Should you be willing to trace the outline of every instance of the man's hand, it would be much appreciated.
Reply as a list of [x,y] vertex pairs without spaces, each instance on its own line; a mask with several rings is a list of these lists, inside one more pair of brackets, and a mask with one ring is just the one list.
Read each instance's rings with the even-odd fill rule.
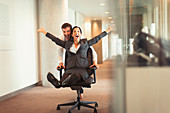
[[98,70],[99,66],[100,65],[94,64],[90,66],[90,68],[94,66],[95,66]]
[[98,69],[99,68],[99,64],[98,66],[97,61],[94,60],[93,63],[94,64],[90,66],[90,68],[94,66]]
[[36,31],[39,33],[40,32],[44,34],[45,36],[47,33],[44,29],[44,27],[41,28],[40,28]]
[[59,64],[56,68],[61,68],[62,66],[65,70],[65,67],[62,62],[60,63]]
[[97,61],[94,60],[93,63],[94,64],[90,66],[90,68],[94,66],[95,67],[98,69],[99,67],[99,65],[97,65]]

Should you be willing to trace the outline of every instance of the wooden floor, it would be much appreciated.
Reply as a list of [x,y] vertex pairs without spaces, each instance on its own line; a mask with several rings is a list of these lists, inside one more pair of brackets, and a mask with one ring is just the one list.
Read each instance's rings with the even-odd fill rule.
[[[61,110],[56,110],[57,103],[58,104],[69,102],[76,100],[76,92],[71,90],[70,88],[62,88],[58,89],[45,87],[38,86],[27,91],[21,93],[15,96],[4,101],[0,102],[0,113],[68,113],[68,109],[71,107],[61,107]],[[98,113],[112,113],[113,103],[113,98],[112,96],[114,88],[113,80],[114,78],[112,72],[113,74],[114,69],[112,60],[108,59],[102,64],[100,64],[100,68],[96,71],[97,77],[97,83],[93,85],[92,84],[92,88],[85,88],[84,97],[84,101],[97,101],[99,105],[97,109]],[[73,113],[91,113],[95,112],[91,109],[82,107],[80,111],[76,109],[71,112]]]

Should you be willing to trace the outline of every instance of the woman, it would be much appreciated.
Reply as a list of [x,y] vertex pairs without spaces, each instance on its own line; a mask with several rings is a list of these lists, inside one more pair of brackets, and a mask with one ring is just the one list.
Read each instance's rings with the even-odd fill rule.
[[[112,29],[109,25],[109,28],[105,31],[103,32],[99,35],[89,40],[85,39],[80,39],[82,32],[81,28],[77,26],[76,26],[72,29],[71,36],[72,36],[69,41],[63,41],[58,38],[47,32],[42,28],[39,29],[38,32],[41,32],[49,38],[58,45],[66,49],[67,58],[66,60],[67,64],[66,71],[63,76],[62,81],[61,79],[59,84],[59,81],[50,73],[48,73],[47,77],[48,81],[52,83],[56,88],[58,88],[62,85],[73,85],[77,83],[77,82],[84,81],[89,77],[87,70],[88,66],[87,53],[88,48],[94,44],[95,44],[102,38],[108,34]],[[93,62],[93,64],[91,67],[95,65],[97,66],[97,62]]]

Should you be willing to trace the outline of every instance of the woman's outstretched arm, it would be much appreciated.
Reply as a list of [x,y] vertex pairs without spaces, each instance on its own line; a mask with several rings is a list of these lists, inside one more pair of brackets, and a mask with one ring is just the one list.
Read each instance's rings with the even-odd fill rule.
[[112,27],[111,28],[109,24],[109,28],[105,31],[100,34],[89,40],[88,41],[88,45],[91,46],[94,44],[95,44],[102,38],[108,34],[113,28]]
[[44,30],[43,26],[42,28],[41,28],[37,30],[38,34],[39,32],[43,33],[43,34],[54,42],[58,45],[64,48],[65,48],[65,41],[63,41],[51,34]]

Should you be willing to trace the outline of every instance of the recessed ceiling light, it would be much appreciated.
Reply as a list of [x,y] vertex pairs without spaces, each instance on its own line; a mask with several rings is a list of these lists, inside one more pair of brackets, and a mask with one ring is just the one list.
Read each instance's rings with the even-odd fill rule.
[[108,17],[108,19],[112,19],[112,17]]
[[105,14],[109,14],[111,12],[105,12]]
[[104,3],[100,3],[101,6],[104,6],[106,4]]

